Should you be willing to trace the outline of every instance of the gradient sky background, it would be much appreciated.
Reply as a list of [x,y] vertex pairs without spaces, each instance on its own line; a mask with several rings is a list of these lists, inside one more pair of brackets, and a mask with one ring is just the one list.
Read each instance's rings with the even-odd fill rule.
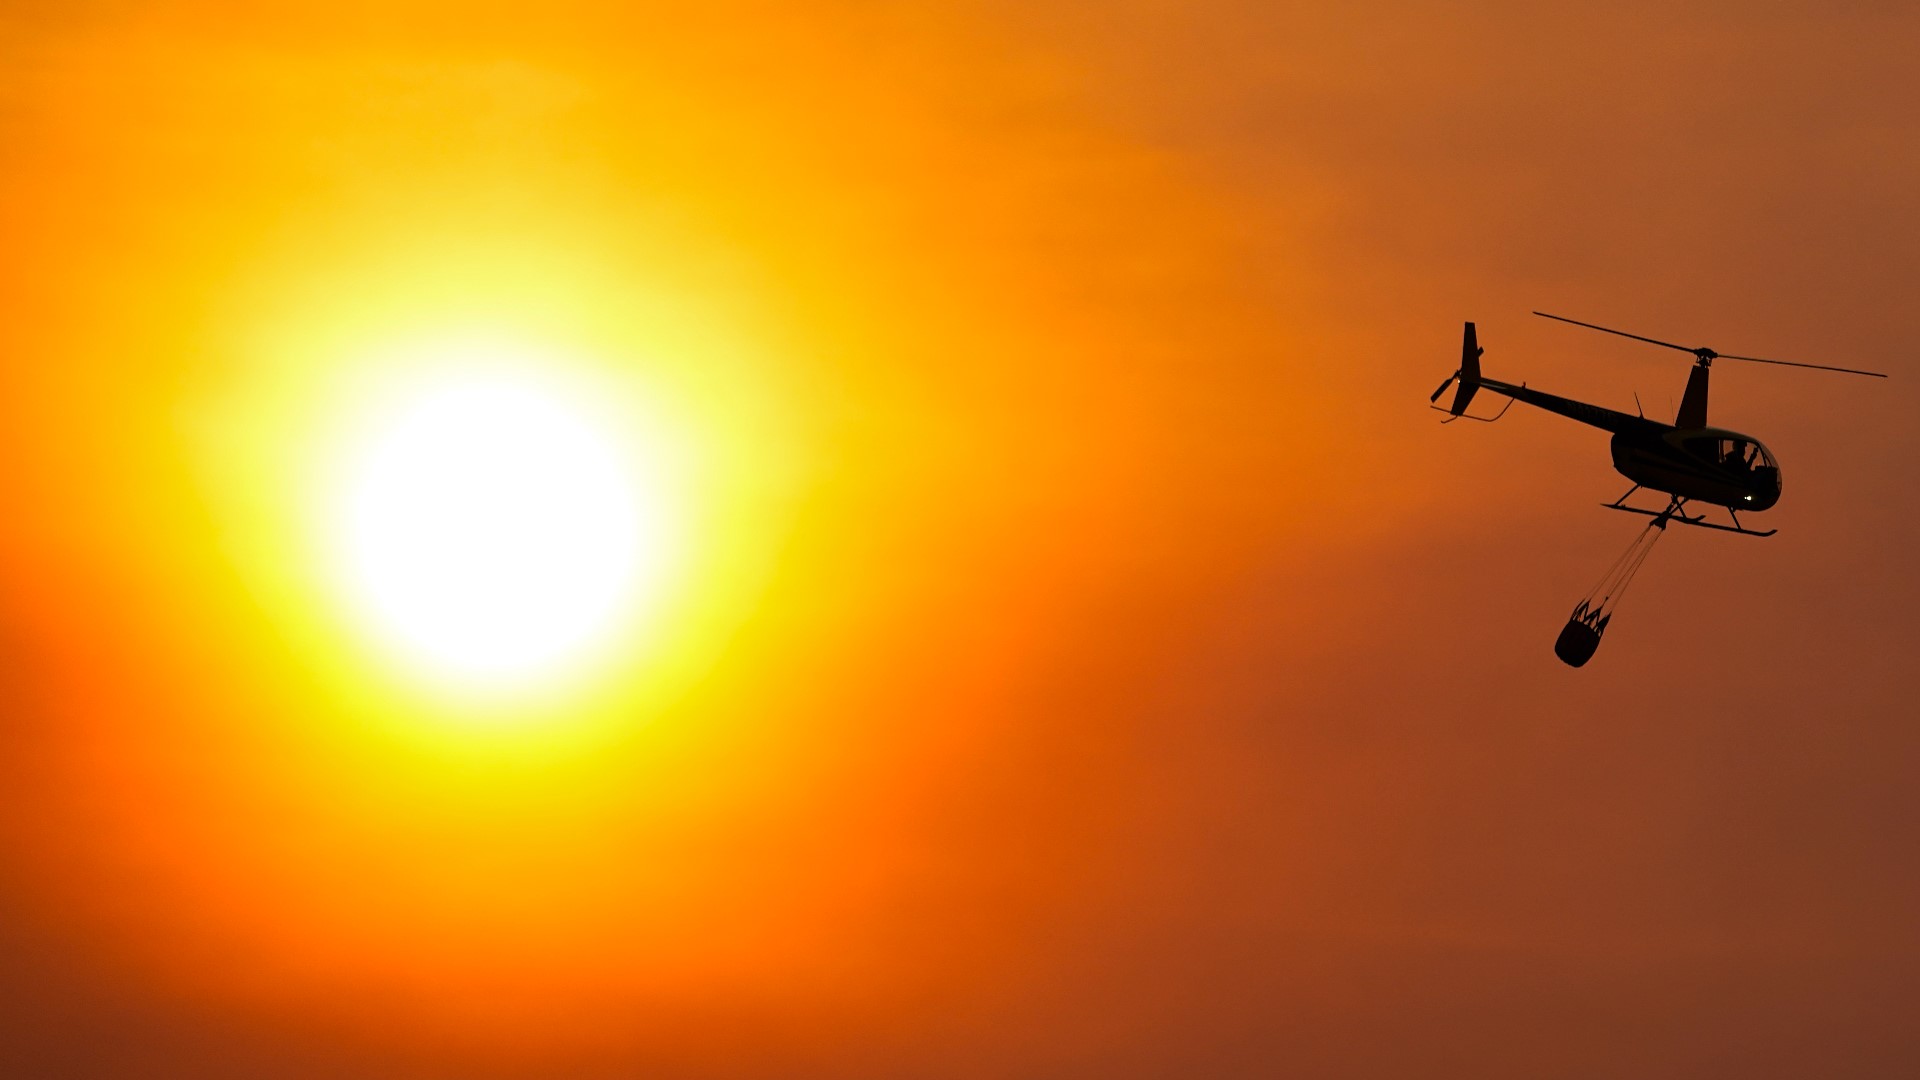
[[[0,1072],[46,1077],[1905,1076],[1920,1068],[1920,793],[1913,621],[1919,606],[1914,286],[1920,275],[1919,13],[1899,4],[1242,4],[1098,3],[392,3],[9,3],[0,17],[0,455],[0,671]],[[368,670],[312,603],[275,439],[302,426],[350,345],[484,308],[582,343],[605,365],[663,385],[724,466],[704,545],[728,551],[708,617],[587,700],[555,704],[520,736],[476,736]],[[1497,426],[1439,425],[1423,398],[1457,362],[1460,320],[1477,319],[1492,375],[1667,416],[1686,377],[1685,357],[1529,317],[1534,307],[1719,350],[1889,371],[1884,381],[1727,364],[1715,368],[1713,420],[1762,437],[1782,460],[1786,490],[1766,542],[1677,529],[1657,549],[1593,664],[1574,672],[1550,655],[1560,621],[1641,525],[1595,506],[1621,492],[1601,432],[1518,408]]]

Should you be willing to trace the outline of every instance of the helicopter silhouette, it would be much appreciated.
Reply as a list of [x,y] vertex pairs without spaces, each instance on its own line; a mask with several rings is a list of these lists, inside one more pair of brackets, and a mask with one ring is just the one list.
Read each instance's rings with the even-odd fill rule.
[[[1884,377],[1882,373],[1840,367],[1721,354],[1707,347],[1687,347],[1535,310],[1542,317],[1689,353],[1695,357],[1674,424],[1661,422],[1483,376],[1478,362],[1484,351],[1477,343],[1474,322],[1465,323],[1461,367],[1430,396],[1430,405],[1457,381],[1456,396],[1445,411],[1453,419],[1496,420],[1517,400],[1611,432],[1612,466],[1635,485],[1607,508],[1710,529],[1763,537],[1778,531],[1748,529],[1739,521],[1739,511],[1760,512],[1775,506],[1782,492],[1778,460],[1756,437],[1708,425],[1708,388],[1712,362],[1721,359]],[[1470,416],[1465,409],[1482,388],[1512,399],[1492,417]],[[1643,487],[1670,496],[1666,509],[1657,511],[1626,505],[1626,501]],[[1725,507],[1733,525],[1706,522],[1704,513],[1689,516],[1683,508],[1691,501]]]
[[[1777,503],[1782,491],[1779,461],[1756,437],[1708,425],[1708,389],[1712,362],[1721,359],[1823,370],[1885,378],[1883,372],[1722,354],[1704,346],[1693,348],[1535,310],[1535,315],[1692,354],[1694,361],[1674,424],[1665,423],[1483,376],[1474,322],[1465,322],[1461,366],[1430,396],[1430,407],[1449,414],[1444,424],[1463,417],[1488,422],[1499,419],[1517,400],[1610,432],[1612,464],[1635,485],[1606,507],[1654,519],[1587,596],[1579,602],[1555,643],[1556,656],[1572,667],[1581,667],[1593,655],[1621,597],[1669,522],[1756,537],[1772,536],[1776,531],[1745,528],[1738,513],[1766,511]],[[1465,412],[1477,392],[1483,388],[1511,399],[1494,416],[1480,417]],[[1626,501],[1643,488],[1668,495],[1667,505],[1661,511],[1627,505]],[[1726,508],[1731,526],[1706,521],[1704,512],[1689,515],[1685,509],[1692,501]],[[1434,404],[1456,380],[1459,386],[1449,407],[1443,409]]]

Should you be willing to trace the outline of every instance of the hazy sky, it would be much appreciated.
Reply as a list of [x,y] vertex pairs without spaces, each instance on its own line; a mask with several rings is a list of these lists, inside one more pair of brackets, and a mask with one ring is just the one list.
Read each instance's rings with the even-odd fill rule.
[[[11,3],[0,17],[1,490],[0,1073],[52,1077],[1472,1077],[1909,1075],[1920,1067],[1915,675],[1920,395],[1911,294],[1920,276],[1920,16],[1897,4],[1095,4],[399,3]],[[696,601],[588,697],[532,709],[521,735],[481,732],[367,664],[305,561],[300,445],[365,349],[483,316],[561,339],[648,386],[706,453]],[[1687,358],[1530,316],[1533,308],[1723,351],[1888,371],[1890,380],[1718,364],[1711,418],[1765,440],[1784,467],[1771,540],[1669,529],[1591,664],[1572,671],[1550,653],[1561,620],[1643,525],[1597,507],[1625,490],[1598,431],[1518,407],[1497,425],[1439,425],[1423,398],[1456,365],[1461,320],[1476,320],[1492,376],[1669,418]]]

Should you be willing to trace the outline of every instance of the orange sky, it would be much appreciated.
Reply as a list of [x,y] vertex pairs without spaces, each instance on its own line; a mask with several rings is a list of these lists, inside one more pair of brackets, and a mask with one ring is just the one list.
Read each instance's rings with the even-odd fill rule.
[[[1910,1025],[1917,955],[1912,644],[1916,370],[1907,305],[1920,245],[1909,14],[1701,3],[1573,12],[1522,4],[1350,5],[1333,15],[1250,4],[683,5],[399,3],[12,4],[0,18],[1,327],[1,637],[0,1070],[10,1075],[187,1077],[1900,1075],[1920,1064]],[[491,729],[385,672],[341,626],[301,552],[302,448],[387,342],[476,319],[566,345],[649,394],[697,457],[699,566],[653,640],[589,686]],[[1534,307],[1729,351],[1887,371],[1889,380],[1717,367],[1713,419],[1767,440],[1786,476],[1771,541],[1692,533],[1665,538],[1594,663],[1572,672],[1550,656],[1560,619],[1639,528],[1595,506],[1622,491],[1599,433],[1537,412],[1441,430],[1420,399],[1453,367],[1461,319],[1477,319],[1490,373],[1614,407],[1673,408],[1684,361],[1526,315]]]

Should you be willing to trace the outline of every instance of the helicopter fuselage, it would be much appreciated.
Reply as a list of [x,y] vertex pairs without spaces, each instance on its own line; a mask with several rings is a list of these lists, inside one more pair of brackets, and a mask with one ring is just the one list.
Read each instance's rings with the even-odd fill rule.
[[1676,426],[1489,378],[1480,378],[1479,387],[1613,433],[1611,449],[1613,467],[1635,484],[1680,498],[1724,506],[1739,511],[1762,511],[1774,506],[1781,494],[1780,470],[1775,458],[1758,439],[1735,431],[1703,426]]
[[1772,507],[1781,495],[1780,467],[1765,446],[1750,436],[1720,428],[1668,429],[1653,440],[1617,432],[1610,443],[1615,470],[1639,485],[1687,499],[1725,506],[1735,510],[1763,511]]

